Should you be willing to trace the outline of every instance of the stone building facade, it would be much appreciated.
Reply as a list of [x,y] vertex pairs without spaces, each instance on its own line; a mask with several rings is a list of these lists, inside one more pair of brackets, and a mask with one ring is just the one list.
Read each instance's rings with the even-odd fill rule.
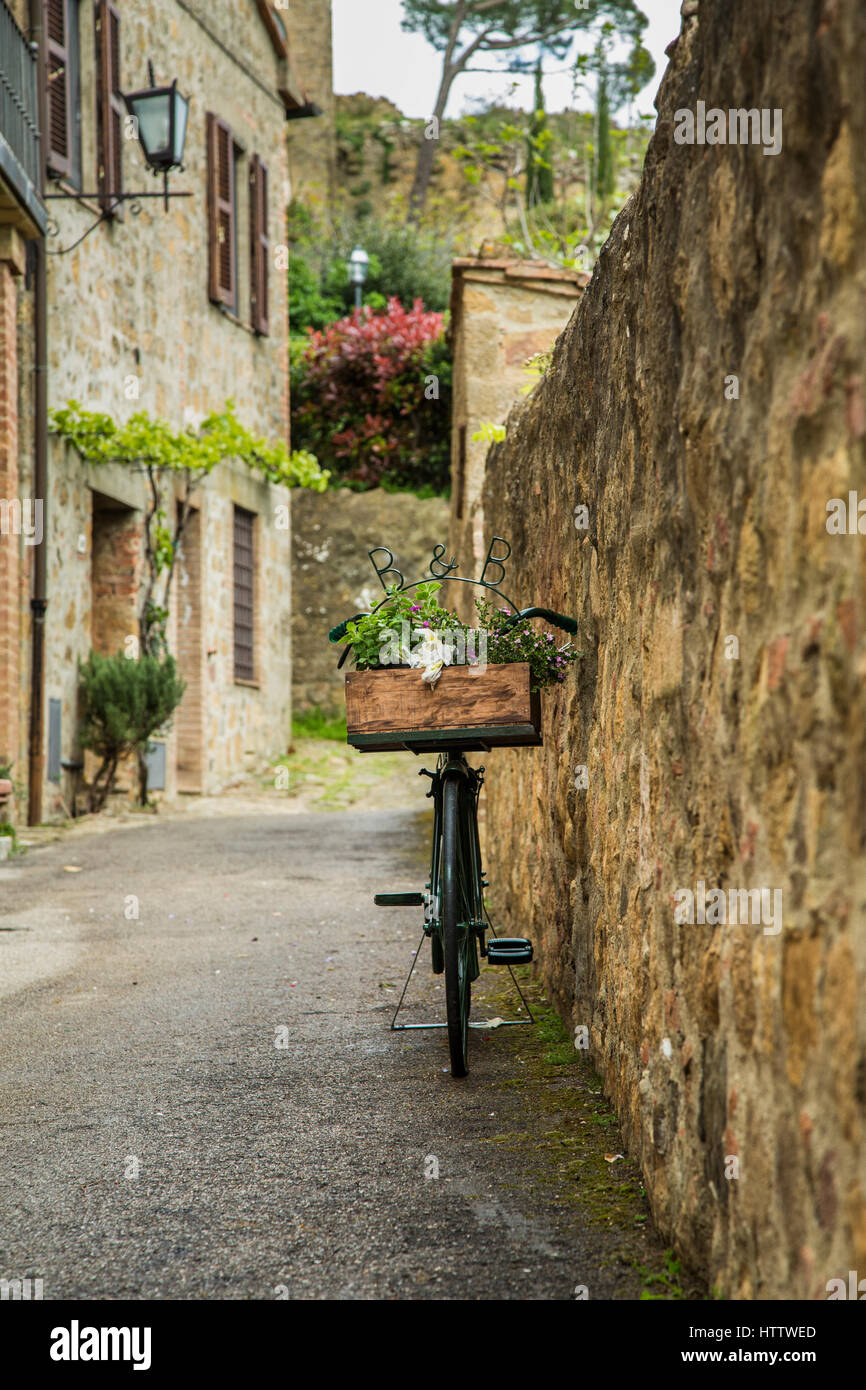
[[[866,1271],[866,475],[866,91],[862,78],[863,4],[847,0],[817,11],[791,0],[731,0],[730,5],[689,4],[657,99],[658,117],[640,187],[621,212],[544,381],[509,417],[507,439],[489,453],[484,490],[485,523],[513,541],[512,573],[531,575],[534,598],[578,617],[581,662],[564,685],[544,698],[544,747],[491,757],[487,783],[491,878],[510,927],[536,938],[545,982],[616,1102],[628,1147],[639,1158],[659,1228],[725,1298],[827,1299],[831,1280]],[[675,113],[693,108],[696,93],[711,93],[721,109],[765,105],[784,110],[784,149],[772,158],[758,145],[689,145],[674,140]],[[821,71],[822,104],[810,100],[814,72]]]
[[[26,34],[44,12],[47,85],[44,149],[47,203],[48,407],[60,407],[70,399],[123,420],[142,409],[176,426],[193,425],[232,398],[242,423],[270,440],[288,440],[287,290],[284,212],[291,189],[286,147],[287,118],[299,141],[314,122],[292,58],[284,4],[227,0],[48,0],[18,16]],[[284,750],[290,728],[290,495],[234,463],[224,463],[199,491],[174,585],[169,640],[188,688],[171,734],[154,753],[154,772],[166,791],[216,792],[240,772]],[[69,789],[62,763],[77,760],[77,663],[92,649],[112,653],[139,626],[144,480],[118,466],[90,467],[56,437],[50,438],[44,511],[48,603],[45,615],[43,817],[63,812]],[[149,60],[158,86],[174,80],[190,103],[182,170],[172,174],[170,187],[191,197],[113,202],[118,191],[158,190],[127,117],[121,94],[149,87]],[[33,496],[33,432],[26,385],[33,374],[31,308],[25,291],[19,306],[19,412],[18,493]],[[19,625],[22,668],[17,726],[5,731],[19,776],[28,765],[28,612],[22,603]]]

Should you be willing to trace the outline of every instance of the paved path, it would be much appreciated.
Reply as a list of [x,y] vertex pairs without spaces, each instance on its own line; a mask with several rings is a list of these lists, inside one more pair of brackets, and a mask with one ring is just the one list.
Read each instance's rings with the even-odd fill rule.
[[[0,875],[0,1276],[43,1278],[45,1298],[572,1298],[579,1283],[595,1298],[639,1296],[641,1261],[658,1270],[664,1264],[627,1163],[611,1166],[612,1217],[575,1206],[583,1138],[595,1146],[604,1103],[572,1067],[547,1067],[535,1029],[473,1033],[470,1078],[451,1080],[443,1033],[389,1034],[389,1011],[418,941],[417,910],[378,910],[370,902],[374,889],[420,887],[423,816],[402,810],[159,821],[49,845],[25,856]],[[425,946],[413,1018],[442,1009]],[[619,1148],[615,1129],[605,1128],[602,1147]],[[577,1087],[587,1115],[573,1107]]]

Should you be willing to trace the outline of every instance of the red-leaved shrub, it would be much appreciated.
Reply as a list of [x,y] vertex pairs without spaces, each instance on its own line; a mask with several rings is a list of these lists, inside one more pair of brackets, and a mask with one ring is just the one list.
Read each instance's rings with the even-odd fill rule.
[[410,310],[391,298],[386,312],[376,313],[367,307],[318,331],[310,331],[305,348],[293,365],[292,384],[293,447],[310,449],[321,462],[348,481],[368,488],[381,483],[443,491],[447,486],[450,439],[450,400],[451,364],[444,338],[444,315],[426,311],[418,299]]

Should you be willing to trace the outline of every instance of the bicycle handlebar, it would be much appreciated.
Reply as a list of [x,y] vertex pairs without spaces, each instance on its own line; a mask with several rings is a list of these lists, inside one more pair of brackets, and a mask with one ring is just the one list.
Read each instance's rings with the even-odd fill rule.
[[[505,632],[524,619],[539,617],[573,635],[577,632],[578,625],[576,620],[548,609],[539,607],[529,607],[514,614],[505,622],[501,630]],[[332,643],[337,643],[345,636],[350,622],[357,621],[367,615],[359,613],[330,630],[328,639]],[[341,657],[340,667],[348,654],[348,647]]]
[[539,617],[571,634],[576,634],[578,627],[576,620],[548,609],[539,607],[529,607],[511,616],[504,624],[501,631],[506,631],[524,619]]
[[345,636],[350,622],[355,622],[368,615],[359,613],[353,616],[353,618],[346,620],[329,631],[329,641],[332,643],[337,643]]

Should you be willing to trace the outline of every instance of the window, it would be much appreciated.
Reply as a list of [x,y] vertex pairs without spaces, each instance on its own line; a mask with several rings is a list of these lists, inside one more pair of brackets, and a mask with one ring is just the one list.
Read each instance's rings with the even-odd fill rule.
[[209,299],[236,312],[237,303],[235,145],[229,126],[212,113],[207,114],[207,154],[209,240]]
[[66,179],[77,187],[81,185],[79,67],[79,25],[78,0],[45,0],[43,9],[46,43],[46,161],[48,173],[54,177]]
[[254,643],[254,599],[255,582],[254,559],[254,514],[235,505],[234,512],[233,577],[234,601],[234,680],[252,682],[255,678]]
[[265,0],[257,0],[257,6],[261,17],[264,23],[275,51],[280,58],[285,58],[289,52],[287,31],[279,10],[287,8],[284,3],[272,4]]
[[251,323],[255,332],[264,335],[268,334],[268,256],[269,252],[268,229],[268,167],[254,154],[250,163],[250,289]]
[[122,95],[120,63],[120,17],[116,8],[107,0],[101,0],[96,9],[97,128],[97,175],[100,198],[103,208],[118,217],[122,216],[122,205],[115,206],[115,200],[122,190],[122,158],[123,124],[125,106]]

